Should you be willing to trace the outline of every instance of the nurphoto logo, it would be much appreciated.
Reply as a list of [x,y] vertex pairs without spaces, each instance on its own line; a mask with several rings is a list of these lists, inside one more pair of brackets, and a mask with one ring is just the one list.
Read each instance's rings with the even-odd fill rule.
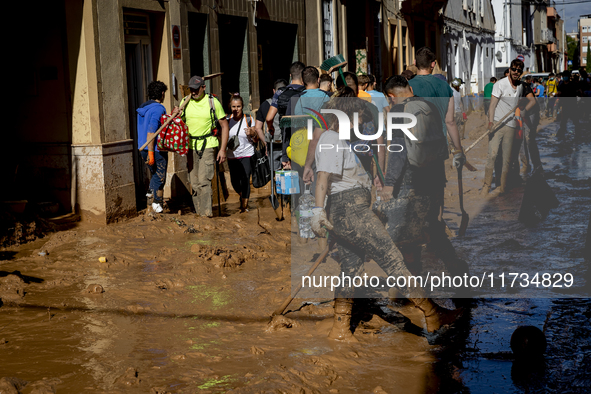
[[[307,136],[308,140],[312,140],[315,126],[321,128],[328,130],[329,126],[322,114],[330,114],[336,116],[338,123],[338,132],[340,140],[351,140],[351,131],[352,129],[356,140],[367,141],[375,141],[383,135],[385,129],[387,141],[391,141],[393,137],[393,130],[401,130],[409,140],[416,141],[417,139],[409,129],[413,128],[417,123],[417,118],[413,114],[402,112],[388,112],[386,118],[386,127],[384,128],[384,120],[383,113],[379,111],[377,116],[378,124],[376,128],[372,121],[367,123],[359,122],[360,116],[359,112],[354,112],[350,115],[338,109],[326,109],[322,108],[319,112],[311,108],[305,108],[310,111],[309,115],[312,119],[307,119]],[[403,146],[399,144],[365,144],[361,143],[353,146],[354,150],[359,153],[369,152],[375,146],[379,152],[381,147],[385,147],[390,152],[402,152]],[[318,149],[321,151],[324,149],[334,149],[333,144],[320,144]],[[403,123],[396,123],[408,118],[411,122]],[[364,130],[359,131],[361,123]]]

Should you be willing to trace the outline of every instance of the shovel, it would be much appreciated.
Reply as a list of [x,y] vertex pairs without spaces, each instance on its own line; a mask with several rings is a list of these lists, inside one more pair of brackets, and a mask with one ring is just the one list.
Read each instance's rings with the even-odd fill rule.
[[469,220],[469,214],[464,210],[463,201],[463,194],[462,171],[462,166],[457,167],[458,177],[459,199],[460,204],[460,208],[462,215],[461,221],[458,233],[457,235],[461,237],[465,235]]
[[[280,307],[273,312],[271,316],[275,316],[282,315],[291,302],[299,292],[302,288],[302,284],[300,283],[293,294],[288,297],[281,305]],[[329,252],[330,246],[326,246],[321,254],[314,262],[314,263],[306,275],[306,276],[310,276],[325,259]]]
[[[269,150],[270,158],[269,162],[272,176],[271,181],[271,194],[269,197],[271,204],[276,216],[278,221],[284,220],[282,208],[276,196],[275,183],[274,159],[273,154],[273,143],[272,138],[269,144]],[[265,131],[267,130],[265,123]]]
[[515,110],[516,110],[518,106],[516,105],[513,109],[508,112],[500,119],[496,122],[495,123],[491,129],[487,131],[483,134],[467,148],[464,150],[464,154],[466,154],[473,148],[483,139],[487,136],[497,131],[498,128],[503,125],[505,121],[509,116],[514,115],[515,115]]

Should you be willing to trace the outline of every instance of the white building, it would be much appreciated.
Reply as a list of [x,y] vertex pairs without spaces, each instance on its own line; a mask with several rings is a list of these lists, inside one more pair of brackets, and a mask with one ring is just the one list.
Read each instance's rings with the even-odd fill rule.
[[442,65],[449,81],[457,77],[461,78],[465,83],[462,87],[464,95],[481,93],[490,79],[495,73],[494,51],[495,47],[495,20],[490,0],[452,0],[447,2],[443,11],[443,33],[441,37],[442,49],[441,53],[442,59]]
[[532,72],[538,72],[535,59],[535,48],[533,42],[533,11],[531,6],[520,3],[510,2],[506,0],[492,0],[493,9],[496,22],[495,43],[496,77],[500,78],[513,60],[519,55],[523,55],[526,69],[528,68]]

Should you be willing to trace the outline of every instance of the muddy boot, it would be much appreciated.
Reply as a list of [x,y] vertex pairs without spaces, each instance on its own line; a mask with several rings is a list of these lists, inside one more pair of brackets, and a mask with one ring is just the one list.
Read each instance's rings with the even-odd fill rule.
[[428,332],[434,332],[441,328],[442,326],[452,324],[463,313],[463,309],[450,310],[443,308],[436,304],[431,299],[425,298],[413,298],[411,300],[424,314]]
[[509,171],[505,172],[504,171],[501,175],[500,181],[500,185],[498,189],[498,194],[505,194],[507,191],[508,190],[507,185],[509,173]]
[[349,298],[336,298],[334,307],[335,313],[333,326],[328,336],[331,339],[350,341],[357,341],[351,331],[351,318],[353,302],[353,299]]
[[481,191],[481,195],[486,196],[487,196],[490,191],[491,186],[493,177],[493,169],[485,168],[485,174],[483,187]]

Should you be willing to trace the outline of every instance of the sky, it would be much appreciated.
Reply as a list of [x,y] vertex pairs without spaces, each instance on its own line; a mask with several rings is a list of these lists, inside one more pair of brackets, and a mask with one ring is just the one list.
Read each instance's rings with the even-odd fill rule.
[[573,30],[577,31],[577,23],[580,15],[584,15],[591,14],[591,0],[587,2],[575,4],[565,5],[564,6],[560,4],[564,1],[569,2],[578,0],[556,0],[556,8],[560,16],[565,22],[565,31],[568,33],[573,31]]

